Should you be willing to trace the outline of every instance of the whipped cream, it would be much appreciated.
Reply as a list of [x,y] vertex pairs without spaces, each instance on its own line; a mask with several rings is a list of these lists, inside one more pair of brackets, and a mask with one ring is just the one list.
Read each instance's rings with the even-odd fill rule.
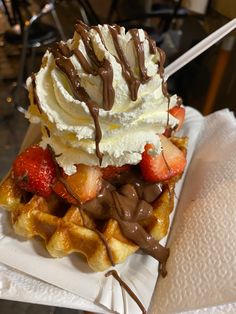
[[[75,165],[81,163],[89,165],[99,165],[96,143],[97,129],[89,107],[85,99],[96,104],[98,113],[98,122],[101,134],[99,141],[99,150],[102,156],[102,168],[109,165],[120,166],[127,164],[137,164],[141,159],[141,155],[144,150],[145,144],[150,143],[155,144],[155,149],[159,154],[161,150],[161,143],[157,134],[162,134],[167,126],[174,128],[179,121],[168,113],[168,109],[177,104],[177,96],[167,97],[163,91],[163,84],[160,72],[160,50],[151,51],[150,40],[142,29],[135,30],[135,37],[132,31],[125,32],[123,27],[103,25],[89,28],[79,24],[83,30],[81,34],[77,27],[73,38],[64,43],[60,43],[57,50],[48,50],[44,55],[41,68],[38,73],[28,79],[27,84],[29,92],[30,106],[27,115],[31,122],[42,122],[42,146],[50,145],[55,152],[57,161],[67,174],[72,174],[77,171]],[[128,79],[124,74],[124,66],[121,61],[121,53],[125,56],[127,75],[132,75],[137,84],[136,97],[132,93],[132,86],[127,83]],[[105,82],[101,76],[98,67],[94,65],[94,57],[97,63],[106,61],[111,74]],[[58,53],[63,62],[67,60],[73,69],[73,79],[69,78],[59,65],[58,58]],[[111,84],[106,93],[110,93],[110,109],[104,108],[104,84]],[[78,97],[73,88],[76,84],[86,94],[85,98]],[[69,53],[63,55],[59,50],[61,44]],[[117,43],[112,35],[112,30],[117,34]],[[135,38],[139,41],[138,48],[142,50],[139,55]],[[92,48],[92,58],[88,48],[87,44]],[[84,63],[78,57],[78,51],[82,56]],[[143,62],[143,70],[139,65]],[[143,61],[139,57],[143,55]]]

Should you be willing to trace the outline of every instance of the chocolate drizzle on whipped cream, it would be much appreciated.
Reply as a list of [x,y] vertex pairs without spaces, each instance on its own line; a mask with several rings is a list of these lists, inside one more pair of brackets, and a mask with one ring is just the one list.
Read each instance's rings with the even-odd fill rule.
[[[107,50],[105,40],[99,26],[88,26],[81,21],[77,21],[75,28],[76,33],[80,36],[85,48],[87,56],[84,55],[82,51],[77,48],[71,48],[71,45],[64,42],[57,42],[50,50],[54,57],[56,66],[68,77],[74,96],[80,101],[84,102],[88,108],[91,116],[94,122],[95,132],[95,140],[96,154],[99,160],[101,166],[103,155],[100,149],[99,144],[102,138],[102,133],[99,121],[99,114],[100,106],[96,101],[91,99],[86,90],[81,86],[81,78],[72,61],[71,56],[75,56],[86,74],[95,76],[100,75],[103,85],[103,98],[102,109],[108,111],[112,109],[115,99],[115,93],[113,85],[113,70],[110,61],[104,56],[102,60],[96,55],[91,38],[91,30],[94,30],[99,36],[102,44]],[[152,78],[148,76],[145,64],[144,41],[141,41],[138,29],[131,29],[130,32],[133,42],[139,69],[139,78],[135,76],[127,59],[125,53],[120,43],[121,27],[117,25],[108,26],[116,52],[115,59],[120,64],[123,76],[129,89],[131,101],[136,101],[138,96],[138,92],[140,85],[148,82]],[[160,57],[159,64],[159,75],[163,78],[165,55],[161,49],[157,48],[155,42],[144,32],[145,36],[144,38],[148,41],[150,54],[155,54],[158,52]],[[37,95],[34,77],[32,75],[32,83],[34,94],[34,102],[38,106],[40,114],[42,112],[40,106]],[[166,84],[163,80],[162,85],[163,94],[168,98],[168,109],[169,107],[169,96]]]
[[[87,25],[80,21],[75,25],[76,32],[80,35],[85,47],[87,53],[92,63],[92,67],[91,68],[84,56],[82,56],[81,52],[77,52],[80,50],[75,50],[75,53],[85,72],[95,75],[100,75],[103,82],[103,110],[110,110],[114,103],[115,94],[114,89],[112,84],[113,80],[113,72],[112,67],[110,62],[105,58],[101,61],[98,59],[95,53],[89,36],[89,29]],[[94,27],[95,30],[100,29]],[[101,34],[99,33],[99,34],[101,38]]]
[[143,42],[141,42],[139,37],[139,33],[138,29],[131,29],[130,32],[132,36],[136,50],[140,73],[141,79],[141,83],[145,83],[151,79],[152,78],[148,76],[146,67],[145,66],[145,59]]
[[168,88],[167,83],[164,79],[164,65],[166,57],[165,52],[158,47],[156,47],[156,48],[159,53],[160,59],[158,63],[159,67],[158,72],[159,73],[162,80],[162,89],[163,95],[167,98],[168,102],[167,117],[167,130],[169,127],[169,114],[170,100],[170,96],[168,92]]
[[145,35],[145,39],[148,41],[150,54],[156,54],[157,48],[156,50],[157,46],[156,48],[156,42],[150,37],[149,36],[146,31],[145,33],[144,31]]
[[32,83],[33,97],[33,101],[34,103],[37,107],[40,113],[42,113],[42,109],[41,108],[40,103],[36,90],[36,84],[35,79],[36,81],[35,73],[32,73],[31,76]]
[[[116,25],[114,26],[109,26],[109,29],[113,39],[113,41],[118,57],[116,60],[120,63],[122,69],[122,73],[125,79],[129,89],[130,93],[131,100],[135,101],[137,99],[138,91],[140,85],[140,81],[137,79],[135,77],[128,62],[122,49],[119,43],[118,37],[120,30],[120,28]],[[139,54],[139,51],[136,52]]]
[[151,54],[155,54],[156,52],[157,51],[159,55],[158,68],[158,73],[160,76],[162,80],[162,89],[163,95],[167,98],[168,102],[167,119],[167,129],[171,129],[169,127],[169,112],[170,100],[170,96],[168,92],[167,82],[164,81],[164,65],[166,58],[165,52],[163,50],[156,46],[156,44],[154,40],[150,38],[146,32],[145,33],[145,37],[148,41],[149,45],[149,50]]
[[50,49],[55,59],[55,62],[58,67],[68,78],[72,88],[75,97],[79,100],[84,102],[87,106],[94,122],[95,128],[95,134],[96,154],[99,159],[101,165],[102,159],[102,154],[99,148],[99,143],[102,137],[102,133],[100,128],[98,116],[99,116],[99,108],[96,102],[91,99],[84,88],[80,84],[80,80],[72,62],[68,57],[68,51],[65,47],[65,43],[57,43]]

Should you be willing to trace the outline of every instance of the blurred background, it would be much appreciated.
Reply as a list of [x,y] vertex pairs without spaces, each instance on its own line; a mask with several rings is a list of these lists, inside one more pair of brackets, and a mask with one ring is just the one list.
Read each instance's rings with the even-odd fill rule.
[[[31,73],[39,70],[41,59],[46,48],[58,40],[66,40],[73,35],[73,25],[78,18],[91,25],[106,23],[123,25],[127,28],[140,27],[145,29],[165,52],[167,57],[165,66],[170,63],[215,30],[229,21],[236,16],[236,0],[128,0],[61,0],[56,1],[18,0],[5,0],[0,2],[0,143],[0,180],[5,175],[18,151],[23,138],[28,126],[28,121],[23,117],[28,105],[28,98],[25,86],[25,80]],[[194,107],[205,115],[223,108],[228,108],[236,113],[236,98],[234,92],[236,88],[236,30],[180,70],[169,79],[169,93],[176,93],[183,98],[184,104]],[[0,301],[0,312],[4,314],[9,313],[29,313],[72,313],[77,311],[59,309],[33,305],[19,304],[16,308],[14,302]]]

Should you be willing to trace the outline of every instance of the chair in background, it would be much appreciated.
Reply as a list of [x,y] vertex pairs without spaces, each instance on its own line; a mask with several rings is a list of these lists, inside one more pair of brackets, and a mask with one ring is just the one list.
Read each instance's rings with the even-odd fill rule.
[[[35,56],[37,49],[42,47],[47,46],[59,39],[65,40],[65,36],[60,22],[57,15],[55,4],[55,0],[49,1],[42,7],[38,13],[33,15],[28,19],[22,22],[22,17],[20,14],[20,7],[17,7],[16,15],[18,15],[18,19],[21,26],[21,39],[22,43],[20,59],[20,65],[18,74],[17,81],[13,86],[12,97],[13,106],[21,112],[25,112],[26,109],[22,106],[21,102],[21,98],[22,90],[25,89],[25,81],[26,77],[30,74],[33,68],[34,64]],[[55,25],[55,27],[51,25],[40,22],[42,17],[49,14],[51,15]],[[9,35],[9,33],[5,33],[5,40],[9,43],[16,43],[14,36]],[[15,0],[11,2],[15,4],[12,6],[13,12],[16,10],[16,2]],[[31,53],[31,57],[29,62],[27,62],[27,55],[29,51]],[[5,5],[6,9],[8,7]]]
[[88,0],[77,0],[79,7],[80,12],[82,19],[86,24],[93,25],[101,24],[101,20],[100,19],[96,13],[92,6]]
[[[166,1],[165,3],[157,4],[152,4],[152,0],[135,2],[136,6],[136,10],[131,10],[132,4],[130,1],[128,2],[120,0],[112,0],[111,3],[107,19],[107,23],[116,23],[124,26],[128,29],[133,28],[141,28],[145,29],[150,36],[155,39],[159,46],[163,39],[162,36],[170,27],[173,21],[179,19],[185,18],[188,14],[187,10],[181,7],[181,0],[171,1]],[[155,23],[150,21],[155,19]],[[123,10],[119,8],[123,6]]]

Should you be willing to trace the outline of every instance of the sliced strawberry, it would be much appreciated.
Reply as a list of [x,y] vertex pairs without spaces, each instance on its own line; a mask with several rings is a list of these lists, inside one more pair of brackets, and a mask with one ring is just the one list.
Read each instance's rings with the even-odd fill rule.
[[176,131],[180,130],[183,124],[185,117],[185,108],[181,106],[175,105],[177,106],[175,106],[170,109],[169,108],[169,113],[173,116],[179,121],[178,126],[175,130]]
[[82,164],[78,164],[77,167],[77,172],[69,176],[65,175],[63,176],[63,180],[58,179],[54,186],[53,185],[53,190],[61,197],[65,199],[70,203],[74,204],[78,204],[79,202],[83,203],[96,197],[99,192],[101,188],[101,181],[102,173],[98,167],[93,167]]
[[51,186],[56,176],[56,167],[50,151],[48,149],[44,149],[37,145],[33,145],[17,156],[13,164],[13,178],[16,183],[20,188],[32,193],[37,194],[44,197],[48,197],[52,192]]
[[186,159],[182,151],[177,148],[169,139],[162,135],[160,135],[160,138],[162,146],[162,150],[161,154],[156,155],[151,153],[154,148],[153,144],[145,144],[145,150],[142,155],[142,159],[140,163],[140,166],[144,179],[150,182],[158,182],[167,180],[174,176],[178,175],[182,173],[185,167],[186,163]]
[[125,172],[129,170],[131,166],[132,165],[124,165],[119,167],[113,166],[109,166],[105,168],[101,168],[102,174],[103,179],[108,180],[110,180],[114,178],[119,174],[123,172]]
[[68,176],[64,175],[63,181],[60,181],[59,178],[53,186],[53,188],[54,192],[69,203],[74,205],[78,205],[80,202],[80,200],[72,196],[72,192],[71,191],[69,192],[65,178]]

